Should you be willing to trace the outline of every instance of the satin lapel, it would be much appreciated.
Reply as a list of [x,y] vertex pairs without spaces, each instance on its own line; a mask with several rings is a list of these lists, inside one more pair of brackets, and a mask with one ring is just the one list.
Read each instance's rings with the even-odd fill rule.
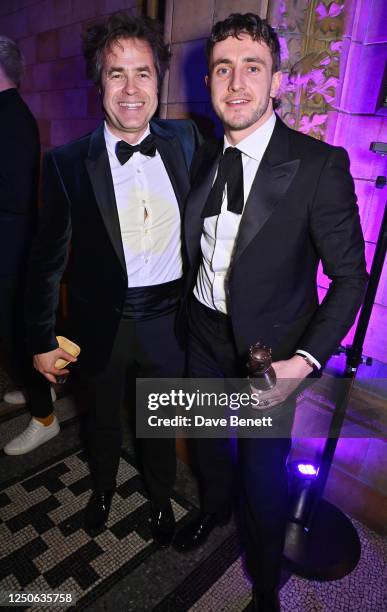
[[253,182],[244,210],[239,229],[233,261],[233,266],[250,243],[263,228],[286,193],[298,169],[300,163],[299,159],[288,160],[288,136],[287,129],[277,117],[276,127]]
[[125,272],[126,272],[126,266],[118,214],[111,171],[104,136],[103,125],[93,132],[90,139],[89,151],[89,155],[85,162],[93,189],[96,201],[107,231],[118,258]]
[[157,149],[160,154],[174,190],[181,214],[183,211],[183,207],[189,188],[189,174],[182,149],[176,136],[166,138],[156,133],[156,130],[152,129],[155,137],[156,145]]
[[200,243],[204,219],[200,216],[213,184],[221,153],[221,144],[217,144],[211,150],[204,154],[186,203],[184,230],[187,250],[191,265],[194,265],[200,249]]

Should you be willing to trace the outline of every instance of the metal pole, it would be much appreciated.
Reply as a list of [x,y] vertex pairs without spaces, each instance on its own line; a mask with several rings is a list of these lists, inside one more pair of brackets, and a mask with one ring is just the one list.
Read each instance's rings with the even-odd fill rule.
[[356,376],[358,368],[362,361],[363,345],[367,330],[385,259],[387,246],[387,205],[385,205],[384,213],[378,237],[377,244],[370,272],[370,276],[361,312],[358,321],[352,345],[348,350],[345,374],[340,380],[339,392],[328,435],[321,458],[319,473],[311,492],[313,496],[311,509],[305,528],[310,529],[314,516],[316,508],[323,494],[337,444],[345,417],[346,411]]
[[284,556],[291,571],[307,578],[317,580],[336,580],[350,573],[357,565],[361,553],[360,541],[356,530],[347,516],[332,504],[323,499],[323,494],[344,420],[352,389],[359,366],[362,362],[363,343],[367,330],[386,254],[387,244],[387,206],[383,217],[364,301],[357,325],[352,346],[346,351],[347,357],[345,373],[338,381],[339,385],[335,408],[320,463],[318,475],[301,500],[303,507],[302,522],[292,520],[288,522],[284,552]]

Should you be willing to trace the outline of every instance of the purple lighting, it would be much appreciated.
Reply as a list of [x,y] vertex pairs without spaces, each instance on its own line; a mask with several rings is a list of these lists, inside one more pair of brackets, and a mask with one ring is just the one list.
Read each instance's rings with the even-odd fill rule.
[[305,463],[298,463],[297,466],[298,471],[304,476],[317,476],[318,470],[313,464]]

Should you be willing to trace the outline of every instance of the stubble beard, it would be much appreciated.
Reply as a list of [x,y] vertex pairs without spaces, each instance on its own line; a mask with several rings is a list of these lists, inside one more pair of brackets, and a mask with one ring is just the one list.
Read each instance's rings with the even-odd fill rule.
[[251,115],[247,117],[240,117],[238,120],[238,117],[231,121],[221,112],[217,113],[225,128],[232,130],[243,130],[247,129],[257,123],[264,115],[267,112],[271,98],[268,96],[266,103],[252,110]]

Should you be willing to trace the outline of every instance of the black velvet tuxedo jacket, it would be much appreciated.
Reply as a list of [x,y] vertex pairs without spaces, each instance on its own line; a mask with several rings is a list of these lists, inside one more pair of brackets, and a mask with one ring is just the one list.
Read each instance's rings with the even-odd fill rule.
[[[347,154],[344,149],[331,146],[290,129],[277,117],[273,134],[256,175],[243,213],[229,271],[226,292],[237,348],[241,358],[246,360],[248,348],[258,340],[273,348],[273,360],[290,358],[296,349],[305,349],[323,365],[352,325],[363,297],[367,280],[364,253],[364,244]],[[213,141],[202,144],[194,159],[192,169],[192,187],[185,209],[185,242],[189,265],[186,289],[186,304],[195,283],[201,256],[200,242],[203,225],[201,213],[212,185],[224,142]],[[331,278],[331,284],[323,302],[319,306],[316,279],[318,264],[321,258],[325,273]]]
[[[60,281],[67,263],[66,275],[68,291],[68,324],[66,335],[81,346],[79,364],[88,374],[96,374],[104,368],[109,357],[122,313],[128,282],[117,208],[102,124],[93,133],[46,154],[43,166],[43,200],[38,233],[32,249],[26,299],[27,342],[32,354],[47,352],[57,347],[55,329]],[[192,121],[153,120],[150,125],[158,149],[172,184],[181,213],[189,188],[189,167],[200,136]]]

